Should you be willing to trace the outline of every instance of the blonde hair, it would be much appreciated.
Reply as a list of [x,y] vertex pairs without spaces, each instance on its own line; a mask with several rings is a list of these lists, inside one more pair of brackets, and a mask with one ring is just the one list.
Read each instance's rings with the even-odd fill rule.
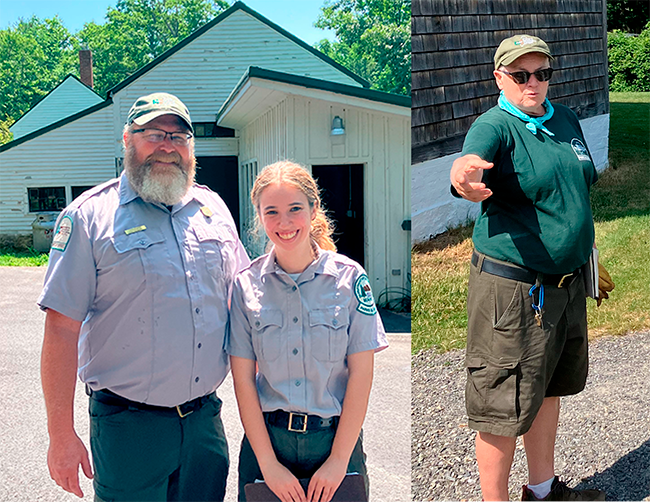
[[299,190],[306,196],[309,205],[314,214],[311,222],[310,235],[312,246],[316,245],[324,250],[336,251],[336,246],[333,241],[332,236],[334,230],[333,225],[323,209],[317,184],[305,167],[292,161],[284,160],[266,166],[257,177],[251,191],[251,201],[256,210],[256,219],[257,227],[260,227],[260,199],[262,192],[271,184],[283,184],[291,186]]

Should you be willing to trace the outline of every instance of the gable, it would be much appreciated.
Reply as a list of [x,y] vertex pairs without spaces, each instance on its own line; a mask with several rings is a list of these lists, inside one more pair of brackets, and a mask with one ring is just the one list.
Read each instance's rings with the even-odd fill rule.
[[14,140],[77,113],[103,101],[100,96],[72,75],[68,75],[62,82],[33,106],[10,127],[10,131],[14,134]]
[[166,57],[162,56],[160,63],[143,68],[138,77],[125,85],[120,84],[114,90],[113,101],[119,104],[120,121],[125,118],[131,105],[138,97],[152,92],[163,91],[177,95],[190,109],[193,122],[214,121],[216,113],[248,68],[254,66],[360,87],[363,81],[329,60],[293,37],[249,9],[241,5],[196,37]]

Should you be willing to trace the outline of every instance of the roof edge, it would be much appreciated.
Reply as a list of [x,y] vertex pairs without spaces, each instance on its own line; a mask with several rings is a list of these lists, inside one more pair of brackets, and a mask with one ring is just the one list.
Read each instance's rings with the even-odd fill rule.
[[321,59],[327,63],[356,81],[365,87],[370,87],[370,83],[352,72],[335,61],[285,30],[240,1],[237,1],[229,8],[185,38],[153,60],[136,71],[125,79],[114,86],[107,91],[107,98],[118,92],[190,43],[203,34],[237,11],[241,10],[254,17],[271,28]]
[[408,96],[394,94],[376,90],[370,89],[318,79],[285,73],[254,66],[250,66],[241,78],[228,97],[222,105],[216,115],[217,123],[220,119],[247,81],[253,78],[258,78],[310,88],[337,93],[369,100],[410,108],[412,99]]
[[62,126],[72,122],[106,107],[113,103],[111,98],[105,100],[77,113],[53,123],[10,142],[0,146],[0,153],[10,149]]
[[30,108],[17,119],[10,127],[12,127],[20,121],[24,117],[29,113],[39,104],[43,101],[59,87],[70,78],[72,78],[76,80],[96,95],[103,101],[104,99],[100,94],[80,80],[80,78],[73,74],[69,73],[52,89],[43,96],[39,98],[37,102],[30,106]]

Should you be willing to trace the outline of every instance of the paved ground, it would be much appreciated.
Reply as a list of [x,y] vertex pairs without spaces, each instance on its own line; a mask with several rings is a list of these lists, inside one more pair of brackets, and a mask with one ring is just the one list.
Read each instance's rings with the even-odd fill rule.
[[[40,349],[42,341],[44,315],[35,305],[43,280],[45,268],[0,267],[0,401],[2,405],[0,416],[0,501],[70,501],[78,499],[62,490],[50,479],[46,465],[47,437],[44,405],[39,376]],[[389,334],[390,348],[376,355],[375,378],[368,415],[364,427],[364,437],[371,483],[371,499],[375,501],[405,502],[410,500],[410,334]],[[235,500],[237,453],[242,434],[230,376],[218,392],[224,403],[222,414],[231,450],[231,470],[226,500]],[[78,434],[88,443],[87,399],[81,385],[77,385],[75,421]],[[83,477],[84,500],[92,500],[92,483]],[[390,317],[389,322],[394,329],[409,325],[408,321]]]

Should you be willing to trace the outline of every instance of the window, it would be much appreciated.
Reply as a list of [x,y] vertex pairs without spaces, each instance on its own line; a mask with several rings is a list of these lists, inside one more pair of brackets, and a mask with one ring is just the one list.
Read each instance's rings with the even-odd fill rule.
[[235,133],[234,129],[226,128],[218,126],[214,123],[195,122],[193,125],[194,132],[194,136],[198,138],[203,137],[235,137]]
[[65,188],[63,187],[49,187],[45,188],[28,188],[29,212],[59,211],[64,209],[66,205]]
[[93,187],[94,186],[72,186],[71,188],[72,200],[76,199],[79,195]]

